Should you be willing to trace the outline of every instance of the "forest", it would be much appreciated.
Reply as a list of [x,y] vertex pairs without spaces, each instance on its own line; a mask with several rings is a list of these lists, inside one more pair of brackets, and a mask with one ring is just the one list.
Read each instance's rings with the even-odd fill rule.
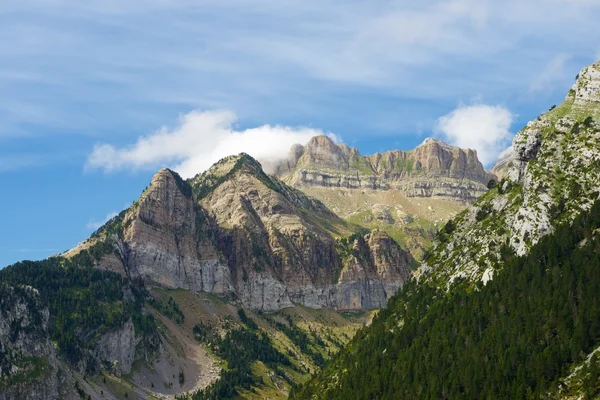
[[[271,340],[266,333],[261,331],[255,321],[249,317],[242,309],[238,309],[238,315],[245,326],[235,329],[227,333],[223,339],[216,337],[211,342],[211,347],[214,353],[227,362],[227,367],[222,372],[219,380],[205,389],[197,392],[192,396],[192,400],[215,400],[229,398],[233,398],[238,394],[240,389],[249,389],[258,383],[252,373],[251,366],[256,361],[260,361],[277,371],[278,365],[290,366],[292,362],[283,354],[275,349]],[[181,399],[187,399],[184,395]]]
[[[600,202],[598,200],[589,211],[582,212],[572,223],[557,227],[554,233],[544,237],[524,257],[516,257],[505,245],[502,257],[502,267],[486,285],[479,282],[475,288],[467,282],[459,282],[447,292],[428,285],[410,281],[391,300],[387,308],[381,311],[370,326],[362,329],[345,349],[330,362],[322,373],[303,386],[298,387],[290,396],[294,399],[316,398],[339,399],[395,399],[399,398],[440,399],[524,399],[545,397],[551,384],[568,374],[569,365],[583,360],[600,340]],[[586,381],[584,390],[589,399],[598,393],[598,374],[595,368],[594,376]]]
[[[57,343],[59,351],[69,362],[76,363],[83,358],[87,342],[111,329],[119,327],[131,318],[137,332],[145,336],[155,331],[155,325],[151,315],[146,315],[142,310],[144,295],[141,288],[131,285],[118,274],[93,267],[95,259],[106,250],[93,247],[70,258],[56,256],[40,261],[22,261],[0,271],[0,280],[15,286],[28,285],[38,289],[42,304],[49,309],[51,322],[50,331],[51,339]],[[93,364],[89,364],[88,368],[93,368]]]

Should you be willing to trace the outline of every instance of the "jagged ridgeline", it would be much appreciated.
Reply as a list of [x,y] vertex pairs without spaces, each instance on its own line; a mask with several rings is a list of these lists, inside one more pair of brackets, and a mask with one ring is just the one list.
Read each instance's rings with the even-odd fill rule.
[[386,232],[411,253],[417,260],[421,260],[426,250],[430,248],[436,232],[439,227],[487,191],[487,183],[496,177],[485,171],[474,150],[456,148],[436,139],[428,138],[416,148],[410,151],[394,150],[362,157],[359,151],[344,144],[336,144],[328,136],[318,136],[311,139],[305,146],[297,145],[292,147],[288,159],[273,166],[274,174],[287,183],[320,200],[339,216],[350,222],[372,229],[378,229]]
[[511,148],[505,152],[493,170],[501,178],[499,183],[472,206],[447,223],[417,274],[418,279],[406,284],[373,321],[372,325],[361,330],[346,348],[319,374],[294,392],[292,398],[339,399],[364,398],[393,399],[399,398],[452,399],[594,398],[598,396],[599,367],[595,353],[600,343],[600,291],[600,105],[600,62],[582,70],[564,102],[530,123],[516,135]]
[[[258,389],[268,397],[283,397],[290,387],[321,367],[329,357],[346,343],[368,316],[360,314],[381,307],[408,279],[416,261],[385,232],[367,229],[342,220],[319,201],[265,173],[259,163],[246,154],[225,158],[204,173],[188,181],[166,168],[158,172],[137,201],[72,250],[43,261],[18,263],[0,271],[2,311],[1,330],[0,398],[73,398],[108,394],[147,397],[199,392],[196,396],[218,398],[241,395],[249,398]],[[359,313],[345,317],[322,307]],[[237,307],[244,307],[251,316],[237,312]]]

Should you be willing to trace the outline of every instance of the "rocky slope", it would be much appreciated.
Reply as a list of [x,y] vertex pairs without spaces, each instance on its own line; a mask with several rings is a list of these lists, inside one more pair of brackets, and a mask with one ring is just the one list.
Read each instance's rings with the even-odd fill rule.
[[[435,398],[451,398],[459,392],[466,398],[476,398],[484,388],[488,398],[491,393],[521,393],[516,398],[591,398],[598,395],[597,333],[591,322],[598,319],[593,278],[597,269],[600,183],[600,62],[583,69],[563,103],[528,124],[515,136],[512,146],[503,153],[494,170],[503,179],[473,205],[448,222],[440,232],[435,247],[415,275],[419,278],[407,286],[378,317],[328,368],[297,393],[315,398],[341,398],[340,393],[355,390],[356,398],[394,398],[384,389],[404,390],[409,399],[419,393]],[[565,304],[588,301],[586,315]],[[536,366],[530,370],[519,362],[519,357]],[[575,363],[563,379],[558,379],[570,364]],[[425,355],[423,349],[437,346],[437,350]],[[509,333],[514,341],[500,345]],[[488,380],[482,368],[490,369]],[[501,386],[492,389],[493,379]],[[564,353],[568,346],[578,350]],[[522,380],[525,375],[539,377]]]
[[[413,259],[384,232],[376,231],[352,235],[356,228],[343,221],[321,203],[265,174],[257,161],[245,154],[226,158],[204,173],[187,182],[171,171],[165,169],[158,172],[139,200],[128,210],[111,221],[88,241],[68,254],[74,254],[92,243],[105,242],[115,246],[116,252],[103,256],[97,264],[98,268],[115,271],[134,280],[140,278],[144,283],[169,288],[181,288],[217,294],[252,309],[272,312],[298,303],[313,308],[327,307],[342,310],[365,310],[383,307],[391,295],[408,279]],[[346,243],[351,235],[350,252],[340,248],[342,242]]]
[[505,241],[518,255],[524,255],[542,236],[551,232],[558,223],[569,221],[582,210],[587,210],[600,193],[600,91],[598,87],[600,80],[600,62],[583,69],[563,103],[528,123],[514,138],[512,146],[503,153],[492,170],[503,178],[496,187],[480,199],[476,205],[458,215],[452,225],[457,228],[446,242],[445,236],[420,271],[425,272],[433,271],[431,276],[438,281],[451,283],[458,278],[479,279],[486,281],[492,277],[498,258],[498,251]]
[[428,138],[418,147],[410,151],[395,150],[363,157],[358,151],[343,144],[338,146],[327,136],[318,136],[311,139],[306,146],[297,145],[292,148],[288,159],[277,166],[274,173],[286,182],[300,187],[309,186],[320,186],[334,188],[384,190],[396,189],[408,197],[437,197],[469,202],[476,199],[487,190],[486,185],[491,177],[484,169],[474,150],[454,147],[436,139]]
[[[30,287],[12,287],[0,282],[0,399],[33,398],[78,398],[72,389],[73,381],[72,376],[65,376],[59,372],[60,365],[57,352],[50,341],[48,332],[49,312],[41,304],[37,290]],[[69,386],[61,384],[61,379],[63,383],[70,382]]]
[[312,138],[306,146],[296,145],[291,148],[289,158],[275,167],[275,174],[287,183],[320,200],[338,215],[348,221],[370,229],[380,229],[389,234],[419,261],[431,244],[438,227],[488,190],[486,185],[494,176],[485,171],[473,150],[456,148],[436,139],[429,138],[412,151],[390,151],[363,157],[356,149],[336,144],[327,135]]

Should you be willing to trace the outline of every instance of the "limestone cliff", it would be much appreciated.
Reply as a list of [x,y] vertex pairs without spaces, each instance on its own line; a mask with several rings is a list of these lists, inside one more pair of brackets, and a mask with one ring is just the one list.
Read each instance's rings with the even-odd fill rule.
[[[139,200],[128,210],[111,221],[94,236],[90,241],[106,241],[115,246],[116,251],[102,257],[97,266],[120,273],[134,280],[139,278],[147,284],[171,288],[181,288],[218,294],[255,310],[274,311],[291,306],[296,303],[315,308],[326,307],[348,310],[363,310],[383,307],[388,299],[409,277],[412,258],[383,232],[361,233],[361,262],[346,264],[338,250],[338,241],[354,233],[356,229],[338,217],[320,202],[264,173],[259,162],[243,154],[224,159],[204,173],[187,182],[171,171],[164,169],[158,172]],[[389,248],[381,251],[382,242]]]
[[433,238],[440,226],[486,192],[489,180],[496,177],[484,170],[474,150],[456,148],[436,139],[428,138],[418,147],[410,151],[396,150],[365,156],[344,144],[338,145],[326,136],[318,136],[311,139],[306,146],[296,145],[292,147],[288,158],[275,167],[275,174],[287,183],[320,200],[339,216],[352,223],[371,229],[380,229],[389,234],[418,260],[422,259],[427,249],[431,247]]
[[358,151],[343,144],[338,146],[327,136],[318,136],[311,139],[306,146],[295,145],[291,150],[288,159],[276,167],[274,174],[286,182],[296,186],[319,186],[339,188],[385,190],[394,188],[409,197],[440,197],[469,202],[476,199],[487,190],[486,185],[490,177],[479,161],[474,150],[456,148],[436,139],[428,138],[414,150],[408,151],[395,150],[363,157]]

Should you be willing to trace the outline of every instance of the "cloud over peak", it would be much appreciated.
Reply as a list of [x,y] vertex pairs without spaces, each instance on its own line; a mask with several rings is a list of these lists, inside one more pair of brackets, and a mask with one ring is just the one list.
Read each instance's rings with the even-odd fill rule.
[[476,104],[468,106],[462,105],[449,113],[439,118],[434,131],[452,144],[464,148],[472,148],[477,150],[478,156],[484,166],[494,162],[498,155],[509,144],[511,137],[510,128],[515,116],[505,107],[497,105]]
[[[245,152],[268,165],[286,157],[291,146],[296,143],[305,144],[312,136],[325,134],[321,130],[305,127],[299,127],[263,125],[258,127],[238,130],[234,127],[237,118],[233,112],[225,110],[219,111],[193,111],[180,117],[178,125],[171,129],[164,127],[154,133],[141,137],[131,146],[119,148],[109,144],[96,144],[87,160],[86,169],[102,169],[107,172],[125,169],[154,169],[164,166],[170,166],[186,179],[205,170],[218,160],[229,155]],[[328,135],[339,141],[336,135]]]

